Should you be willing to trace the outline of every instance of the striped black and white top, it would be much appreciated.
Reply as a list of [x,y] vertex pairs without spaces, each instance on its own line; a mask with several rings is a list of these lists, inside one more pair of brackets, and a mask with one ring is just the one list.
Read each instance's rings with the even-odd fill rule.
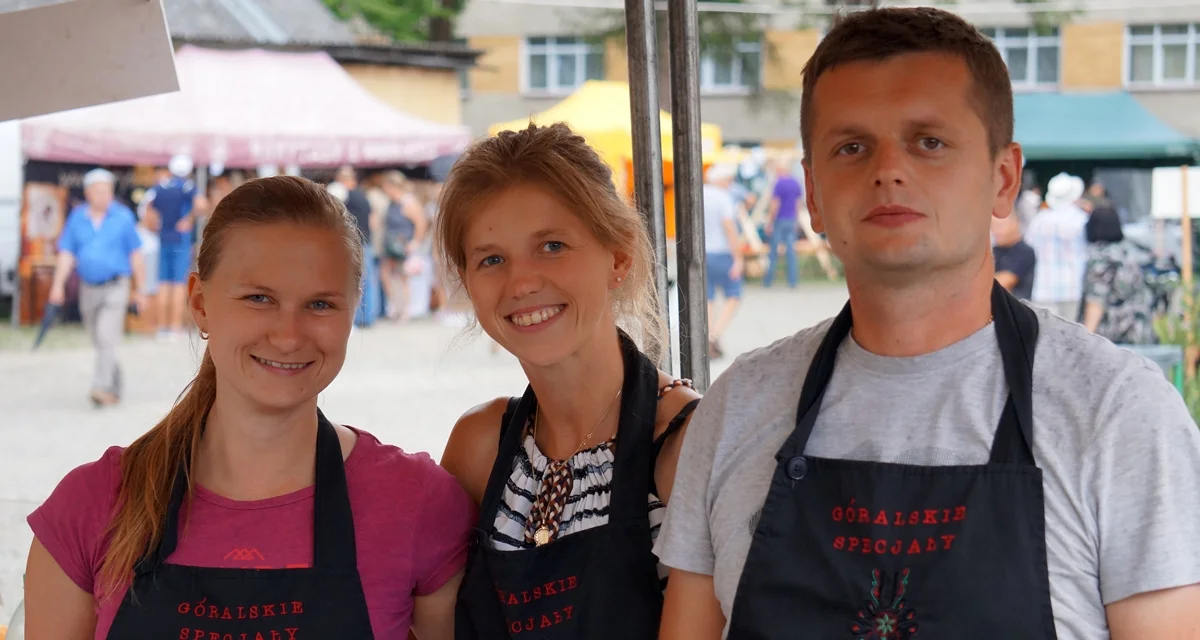
[[[613,475],[614,452],[610,441],[574,454],[567,462],[573,473],[573,480],[569,496],[560,517],[559,537],[568,535],[606,524],[609,518]],[[527,520],[550,460],[539,450],[527,424],[523,445],[516,455],[511,473],[504,488],[494,524],[494,530],[491,541],[493,548],[503,551],[529,549],[535,547],[534,543],[526,541],[524,534]],[[665,516],[665,505],[651,492],[646,500],[652,541],[657,537]],[[694,408],[698,401],[687,404],[663,435],[673,433]],[[659,563],[658,570],[660,578],[666,578],[667,568]]]

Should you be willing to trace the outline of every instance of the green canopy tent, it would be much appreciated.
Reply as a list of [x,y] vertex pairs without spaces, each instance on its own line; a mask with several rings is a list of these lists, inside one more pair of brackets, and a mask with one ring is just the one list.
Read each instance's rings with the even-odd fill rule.
[[1125,92],[1100,93],[1019,93],[1014,98],[1015,139],[1022,144],[1027,158],[1032,161],[1057,160],[1131,160],[1192,158],[1200,149],[1197,141],[1167,125],[1146,109],[1131,95]]

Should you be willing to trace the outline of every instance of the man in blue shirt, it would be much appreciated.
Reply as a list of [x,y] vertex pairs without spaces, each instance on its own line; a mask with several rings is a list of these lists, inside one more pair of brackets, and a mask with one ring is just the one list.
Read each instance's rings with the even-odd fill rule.
[[97,351],[97,355],[90,398],[97,407],[117,403],[121,394],[121,376],[116,350],[124,331],[124,324],[131,297],[139,308],[145,307],[137,286],[143,281],[144,265],[140,250],[141,242],[136,230],[136,217],[129,208],[114,200],[115,176],[106,170],[96,169],[86,173],[83,182],[87,202],[73,209],[65,222],[58,244],[58,259],[49,298],[51,304],[61,305],[65,298],[65,284],[74,268],[79,272],[79,308],[85,326]]
[[186,282],[192,266],[193,252],[194,208],[197,194],[195,183],[188,178],[193,168],[192,160],[183,154],[171,158],[168,168],[171,175],[147,191],[144,197],[149,211],[157,220],[160,238],[157,305],[158,335],[160,339],[173,341],[183,336],[183,319],[186,302]]

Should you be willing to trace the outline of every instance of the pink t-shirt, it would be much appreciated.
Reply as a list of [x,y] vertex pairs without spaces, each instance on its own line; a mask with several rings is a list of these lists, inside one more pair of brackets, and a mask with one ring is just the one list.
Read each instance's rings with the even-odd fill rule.
[[[423,453],[408,454],[356,429],[359,438],[344,464],[353,514],[359,570],[375,638],[406,638],[411,625],[414,597],[434,593],[465,565],[469,532],[477,517],[475,505],[454,478]],[[311,566],[313,538],[313,487],[270,499],[238,502],[217,495],[197,486],[186,530],[182,521],[187,509],[181,509],[180,540],[168,562],[181,565],[234,568],[290,568]],[[83,590],[97,597],[98,572],[107,544],[105,533],[111,519],[119,485],[121,447],[112,447],[97,461],[77,467],[64,478],[46,502],[27,518],[35,535],[68,576]],[[125,591],[97,604],[96,640],[106,638]]]

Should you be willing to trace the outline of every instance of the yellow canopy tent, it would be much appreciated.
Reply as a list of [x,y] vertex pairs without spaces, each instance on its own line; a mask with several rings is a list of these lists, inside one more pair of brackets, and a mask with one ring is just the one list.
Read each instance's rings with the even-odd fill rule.
[[[488,132],[492,135],[508,130],[516,131],[526,128],[530,122],[546,125],[558,122],[565,122],[577,133],[583,136],[613,170],[620,188],[632,196],[632,133],[629,88],[626,83],[610,81],[588,81],[564,100],[544,111],[525,118],[493,125]],[[666,200],[667,216],[666,224],[668,236],[674,237],[673,199],[670,195],[670,184],[672,180],[672,118],[664,110],[660,113],[661,141],[664,164],[664,178],[668,192]],[[710,164],[722,148],[721,131],[717,125],[701,123],[701,142],[704,165]]]

